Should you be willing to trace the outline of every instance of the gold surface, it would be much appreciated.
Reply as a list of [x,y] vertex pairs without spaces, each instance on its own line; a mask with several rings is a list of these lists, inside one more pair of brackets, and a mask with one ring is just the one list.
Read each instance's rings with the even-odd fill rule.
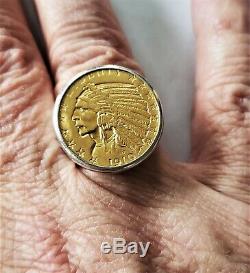
[[152,89],[143,79],[132,73],[118,69],[103,69],[96,70],[82,76],[72,83],[65,93],[59,106],[58,121],[60,131],[64,141],[68,148],[79,158],[90,165],[105,167],[113,167],[126,165],[136,160],[145,154],[157,138],[160,128],[160,109],[155,94]]

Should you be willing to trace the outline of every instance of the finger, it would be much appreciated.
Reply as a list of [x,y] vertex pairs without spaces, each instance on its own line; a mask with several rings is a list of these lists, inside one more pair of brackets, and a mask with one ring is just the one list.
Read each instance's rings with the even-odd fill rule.
[[50,58],[52,69],[55,73],[58,89],[74,75],[83,70],[106,64],[119,64],[139,71],[138,66],[132,58],[132,55],[126,40],[107,0],[75,0],[71,1],[61,0],[49,1],[51,0],[35,0],[43,30],[46,40]]
[[53,262],[53,255],[45,259],[46,250],[51,247],[51,243],[45,242],[41,234],[49,234],[49,220],[44,220],[43,213],[45,207],[49,210],[48,201],[41,204],[42,196],[48,192],[45,181],[49,182],[51,189],[55,190],[52,180],[55,176],[55,171],[49,169],[60,151],[54,139],[50,124],[50,111],[53,101],[50,82],[46,71],[27,26],[21,9],[19,0],[0,0],[0,129],[1,142],[0,151],[0,178],[1,184],[0,191],[1,255],[0,262],[1,272],[26,272],[30,270],[45,272],[50,268],[56,271],[67,270],[66,266]]
[[[197,92],[193,123],[193,158],[198,161],[211,163],[217,169],[218,165],[223,165],[223,173],[220,178],[212,179],[212,181],[217,181],[215,187],[220,190],[240,194],[246,191],[250,175],[249,165],[250,161],[250,46],[250,5],[248,0],[227,0],[223,1],[217,0],[213,1],[207,0],[193,0],[193,19],[197,42]],[[234,176],[236,184],[228,185],[223,174]]]
[[[0,0],[0,7],[0,68],[1,118],[0,116],[2,144],[5,149],[1,149],[2,154],[1,163],[5,166],[11,167],[7,163],[11,161],[13,166],[18,167],[15,163],[25,167],[25,163],[32,160],[32,156],[35,156],[35,150],[39,150],[37,144],[42,141],[46,128],[44,125],[49,122],[50,118],[47,114],[52,104],[52,97],[49,79],[34,42],[31,34],[29,31],[22,12],[19,1],[8,1]],[[6,168],[6,175],[8,176],[8,171]],[[34,135],[34,130],[38,131]],[[27,140],[29,144],[27,147]]]

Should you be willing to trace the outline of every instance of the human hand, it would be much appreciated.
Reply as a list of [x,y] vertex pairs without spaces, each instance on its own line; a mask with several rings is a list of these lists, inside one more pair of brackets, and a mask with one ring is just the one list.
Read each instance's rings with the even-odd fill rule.
[[[238,0],[193,0],[193,19],[197,42],[197,91],[193,121],[193,147],[191,163],[173,162],[158,150],[144,163],[128,172],[114,175],[92,172],[75,166],[61,150],[55,138],[51,123],[52,111],[54,100],[52,83],[26,24],[18,1],[0,0],[0,38],[1,144],[1,273],[14,272],[128,272],[189,272],[224,273],[250,272],[249,257],[250,249],[249,234],[250,128],[250,1]],[[133,59],[130,50],[107,1],[87,0],[53,0],[36,0],[37,7],[48,49],[48,53],[56,84],[55,93],[73,76],[83,70],[108,63],[121,65],[140,71],[139,67]],[[134,254],[102,254],[100,250],[101,242],[110,241],[115,237],[123,237],[126,241],[151,242],[147,257],[141,258]]]

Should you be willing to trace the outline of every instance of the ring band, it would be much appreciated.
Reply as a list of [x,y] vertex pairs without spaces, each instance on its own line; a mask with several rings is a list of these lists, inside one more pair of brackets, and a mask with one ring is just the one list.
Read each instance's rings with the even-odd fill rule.
[[81,73],[74,77],[58,96],[55,103],[53,115],[53,123],[57,139],[65,152],[74,162],[81,166],[91,170],[105,172],[117,172],[126,170],[137,165],[147,158],[153,151],[158,143],[161,135],[163,127],[162,108],[158,97],[155,91],[151,86],[141,75],[127,68],[115,65],[105,65]]

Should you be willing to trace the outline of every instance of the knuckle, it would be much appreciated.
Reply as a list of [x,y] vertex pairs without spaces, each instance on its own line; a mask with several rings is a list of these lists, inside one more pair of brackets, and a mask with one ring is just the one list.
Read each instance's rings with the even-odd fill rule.
[[15,70],[21,70],[27,67],[30,63],[33,58],[37,55],[35,51],[30,33],[26,29],[22,22],[21,22],[9,15],[6,15],[2,20],[0,27],[0,74],[2,75],[6,73],[9,73]]
[[127,42],[124,36],[121,32],[117,27],[111,24],[99,22],[97,19],[89,21],[88,23],[88,19],[84,19],[86,20],[76,23],[72,22],[67,22],[58,26],[51,40],[52,50],[57,48],[64,44],[72,46],[72,41],[78,42],[83,46],[93,43],[94,44],[98,44],[108,45],[112,47],[118,48],[125,53],[129,55],[130,51],[128,47]]
[[98,65],[105,63],[110,63],[116,61],[129,59],[124,55],[118,52],[118,50],[109,46],[105,46],[94,44],[83,48],[79,47],[76,51],[75,49],[70,50],[64,54],[61,54],[59,50],[53,57],[53,64],[55,69],[63,70],[67,69],[76,65],[82,64],[86,66],[88,62],[95,62],[100,64]]
[[94,66],[98,66],[106,64],[122,64],[130,67],[139,70],[138,66],[132,58],[132,55],[123,34],[114,25],[107,26],[106,20],[100,21],[100,18],[85,18],[83,22],[73,23],[75,22],[67,22],[58,26],[51,42],[50,56],[51,56],[53,70],[58,74],[59,78],[61,77],[61,73],[69,69],[78,72],[84,69],[88,69]]
[[211,126],[215,124],[216,127],[224,128],[227,132],[236,126],[250,129],[250,50],[249,46],[250,36],[249,34],[235,34],[232,39],[232,34],[222,38],[218,38],[218,46],[216,46],[212,53],[213,61],[213,67],[209,66],[208,71],[210,72],[204,75],[206,76],[201,75],[198,85],[199,92],[197,97],[199,102],[197,106],[199,109],[199,103],[203,107],[200,112],[205,114]]
[[207,114],[210,121],[213,121],[222,125],[225,130],[230,129],[237,127],[241,127],[246,129],[250,129],[250,86],[242,84],[225,84],[227,85],[218,86],[207,92],[208,96],[209,96],[207,102],[209,105],[206,107],[210,108]]
[[[250,85],[239,83],[232,83],[230,84],[220,84],[207,90],[201,90],[198,93],[198,103],[196,104],[198,109],[198,114],[194,116],[195,121],[202,122],[203,130],[200,130],[200,126],[194,126],[193,133],[196,139],[196,143],[193,147],[194,158],[199,159],[203,158],[207,160],[218,162],[224,166],[227,165],[231,166],[237,162],[244,164],[248,164],[249,160],[250,142]],[[244,173],[244,180],[248,179],[250,173]],[[229,162],[232,157],[233,162]]]
[[130,57],[126,56],[117,49],[113,47],[104,45],[95,44],[82,48],[77,49],[79,50],[70,50],[64,54],[57,53],[53,59],[53,67],[56,73],[58,81],[58,86],[63,86],[65,82],[75,75],[80,72],[91,68],[108,64],[115,64],[124,66],[130,68],[139,72],[141,71],[138,64]]
[[[12,134],[19,138],[19,136],[25,135],[29,128],[30,130],[34,124],[29,117],[33,103],[43,95],[41,91],[47,79],[46,71],[44,69],[34,48],[25,41],[14,36],[10,32],[4,31],[0,28],[0,86],[1,84],[0,93],[0,102],[1,106],[0,117],[0,123],[1,127],[0,134],[1,137],[8,137]],[[46,83],[46,88],[51,88],[47,85]],[[32,110],[34,111],[38,113],[38,110]]]
[[[0,75],[0,82],[1,86],[0,95],[1,95],[0,102],[2,106],[1,111],[1,115],[0,122],[2,129],[6,129],[10,128],[11,123],[17,122],[18,117],[22,119],[25,117],[23,116],[18,116],[25,111],[28,111],[35,101],[42,95],[41,91],[47,79],[47,76],[44,70],[38,62],[33,62],[33,61],[26,65],[27,60],[25,58],[26,53],[22,51],[17,50],[17,51],[11,61],[7,61],[11,67],[5,73]],[[18,64],[15,63],[11,64],[11,62],[15,62],[14,58],[18,58]],[[45,88],[49,88],[48,86]]]
[[1,75],[12,72],[12,71],[21,70],[27,67],[29,64],[32,58],[32,50],[30,53],[29,48],[28,48],[21,42],[16,39],[16,38],[8,36],[2,36],[1,34],[0,39],[1,48],[0,51],[0,71]]
[[212,56],[214,60],[213,67],[208,68],[209,73],[207,73],[205,77],[201,77],[203,82],[198,82],[198,89],[201,89],[202,104],[207,106],[211,115],[219,116],[224,120],[223,113],[225,113],[225,121],[232,121],[244,126],[249,124],[244,123],[249,122],[250,102],[250,50],[249,46],[250,36],[249,34],[235,34],[234,36],[228,35],[222,38],[218,38],[218,44],[213,51]]

